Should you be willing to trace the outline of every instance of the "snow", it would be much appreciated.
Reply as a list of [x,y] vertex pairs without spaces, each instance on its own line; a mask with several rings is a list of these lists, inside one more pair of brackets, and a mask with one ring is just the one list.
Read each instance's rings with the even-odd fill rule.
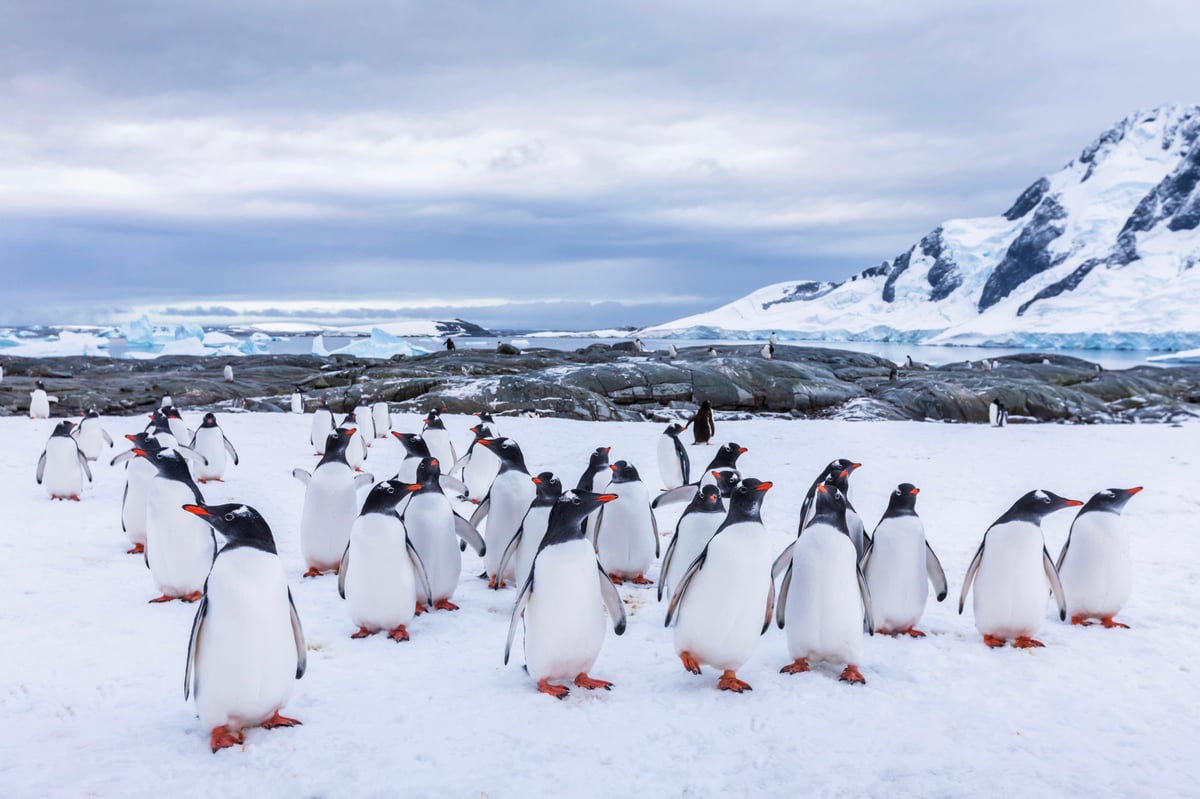
[[[867,638],[863,688],[839,684],[833,668],[791,677],[777,673],[788,660],[784,634],[772,626],[740,674],[755,690],[740,697],[715,690],[716,674],[688,675],[676,659],[653,589],[622,587],[630,626],[620,639],[609,631],[593,676],[615,682],[612,693],[575,690],[562,703],[537,693],[521,665],[520,632],[510,667],[500,665],[514,591],[490,592],[476,577],[482,561],[467,552],[454,613],[438,612],[413,621],[410,643],[349,639],[354,627],[332,576],[303,581],[297,529],[304,489],[289,471],[313,466],[305,415],[221,413],[217,419],[243,458],[222,483],[202,488],[209,502],[246,501],[271,522],[309,644],[308,670],[285,711],[305,726],[248,733],[246,746],[209,754],[207,734],[182,696],[184,655],[195,606],[146,604],[156,592],[140,557],[130,556],[119,524],[123,470],[97,463],[95,485],[79,503],[49,501],[33,480],[34,465],[56,420],[1,419],[0,499],[6,520],[0,543],[0,718],[0,778],[5,796],[229,795],[267,797],[336,796],[744,795],[1015,796],[1190,796],[1200,773],[1192,748],[1200,736],[1200,688],[1190,671],[1200,652],[1194,626],[1200,607],[1196,586],[1195,475],[1200,467],[1200,426],[1012,426],[762,420],[718,421],[718,440],[744,444],[743,474],[775,481],[762,512],[776,553],[794,536],[799,502],[813,475],[830,459],[846,455],[865,464],[853,478],[856,505],[872,528],[896,483],[909,480],[922,489],[917,509],[950,580],[950,599],[927,609],[924,640]],[[1023,492],[1040,487],[1083,500],[1104,487],[1146,485],[1124,512],[1133,532],[1134,594],[1121,616],[1131,631],[1071,627],[1046,618],[1043,650],[986,649],[967,615],[954,612],[963,574],[984,530]],[[573,485],[594,446],[606,445],[652,479],[660,424],[505,418],[501,426],[522,444],[531,472],[549,469]],[[376,441],[366,465],[379,477],[392,475],[403,456],[399,441]],[[1052,515],[1045,525],[1048,548],[1056,556],[1070,523],[1070,511]],[[112,437],[142,429],[145,418],[104,418]],[[444,415],[446,426],[463,445],[474,417]],[[420,430],[417,414],[395,415],[396,430]],[[681,505],[660,516],[661,530],[672,530]],[[694,447],[691,460],[706,462],[716,447]],[[201,414],[184,411],[193,427]]]

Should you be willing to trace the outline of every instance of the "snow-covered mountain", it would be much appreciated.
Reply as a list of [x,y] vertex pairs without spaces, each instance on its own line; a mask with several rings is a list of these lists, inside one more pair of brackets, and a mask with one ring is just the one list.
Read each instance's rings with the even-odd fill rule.
[[1000,216],[946,221],[906,251],[843,282],[790,282],[771,285],[718,309],[642,330],[641,336],[693,338],[762,338],[777,330],[780,338],[900,341],[937,344],[1096,348],[1171,349],[1200,346],[1200,267],[1200,201],[1200,106],[1171,105],[1133,114],[1105,132],[1060,171],[1037,180]]

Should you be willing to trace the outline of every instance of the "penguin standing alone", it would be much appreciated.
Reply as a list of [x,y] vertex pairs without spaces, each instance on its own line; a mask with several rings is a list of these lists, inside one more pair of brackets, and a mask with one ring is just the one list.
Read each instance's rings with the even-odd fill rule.
[[924,612],[927,600],[929,583],[934,584],[938,603],[946,598],[948,590],[945,574],[937,557],[926,539],[923,525],[915,510],[916,497],[921,491],[910,483],[901,483],[891,495],[888,508],[875,529],[861,565],[871,600],[876,632],[894,636],[904,634],[914,637],[923,637],[924,633],[915,627]]
[[50,403],[58,403],[58,397],[46,394],[45,387],[43,381],[39,379],[35,381],[35,387],[31,394],[29,413],[30,419],[42,419],[49,418],[50,414]]
[[227,455],[232,458],[234,465],[238,465],[239,461],[237,451],[225,436],[222,429],[218,426],[214,414],[210,412],[205,414],[201,425],[193,435],[189,446],[205,459],[205,463],[196,467],[196,475],[198,482],[202,484],[211,481],[222,482],[227,462]]
[[664,431],[658,442],[658,464],[665,489],[670,489],[690,483],[690,462],[686,448],[680,439],[680,435],[686,430],[686,426],[682,426],[677,423],[672,423]]
[[49,438],[37,464],[36,482],[44,487],[51,499],[79,501],[84,475],[91,484],[92,476],[86,459],[72,435],[73,423],[64,419],[57,425]]
[[1114,621],[1113,617],[1119,612],[1132,592],[1132,560],[1129,534],[1120,516],[1126,503],[1143,489],[1139,486],[1127,489],[1112,488],[1098,492],[1079,510],[1056,564],[1066,598],[1071,625],[1090,626],[1089,618],[1097,618],[1105,628],[1129,628],[1126,624]]
[[709,444],[715,433],[715,423],[711,403],[704,399],[690,423],[692,430],[695,445]]
[[297,385],[290,398],[290,409],[293,414],[303,414],[303,397],[300,389]]

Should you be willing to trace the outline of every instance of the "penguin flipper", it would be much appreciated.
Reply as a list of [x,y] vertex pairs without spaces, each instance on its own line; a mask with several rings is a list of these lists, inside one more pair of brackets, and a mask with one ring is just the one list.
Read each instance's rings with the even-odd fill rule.
[[601,507],[594,517],[595,521],[592,532],[592,543],[594,548],[598,551],[599,539],[604,517],[605,506],[602,505]]
[[665,586],[665,578],[669,572],[671,563],[675,552],[679,536],[677,527],[675,534],[672,537],[662,561],[657,590],[657,600],[661,603]]
[[677,613],[680,603],[689,587],[692,580],[706,561],[708,548],[706,547],[691,565],[681,580],[679,586],[675,591],[669,604],[664,627],[670,627],[673,621],[677,619]]
[[38,485],[41,485],[43,481],[45,466],[47,458],[47,454],[44,450],[38,461],[36,475],[36,481]]
[[1070,545],[1071,538],[1069,533],[1057,560],[1055,563],[1055,568],[1056,572],[1061,572],[1062,567]]
[[480,556],[486,555],[486,543],[473,525],[466,519],[454,512],[454,517],[455,533]]
[[873,620],[870,591],[863,573],[862,569],[856,567],[857,577],[861,600],[863,605],[865,623],[868,634],[873,636],[875,631]]
[[308,471],[296,467],[292,472],[292,476],[302,482],[307,487],[312,476]]
[[1054,563],[1044,545],[1043,550],[1043,564],[1046,575],[1056,600],[1060,616],[1060,620],[1065,621],[1066,617],[1066,608],[1064,591]]
[[132,460],[133,458],[137,457],[133,451],[130,450],[119,454],[110,461],[110,466],[115,466],[126,461]]
[[100,432],[103,438],[106,442],[110,448],[115,444],[109,433],[101,427]]
[[349,561],[349,553],[350,547],[348,543],[341,560],[338,570],[338,594],[344,601],[345,597],[345,584]]
[[[496,575],[503,575],[510,560],[517,550],[520,542],[524,535],[524,528],[522,524],[512,538],[502,554],[498,567],[496,571]],[[501,582],[499,579],[490,584],[493,590],[499,590]]]
[[515,634],[517,623],[523,616],[531,594],[533,582],[533,570],[520,591],[511,616],[504,655],[504,666],[508,663],[512,644]]
[[78,460],[89,483],[93,482],[93,477],[86,457],[82,452],[77,449],[77,454]]
[[673,439],[675,452],[679,462],[683,484],[688,484],[691,482],[690,477],[690,460],[683,442],[676,435]]
[[664,491],[652,500],[651,507],[653,509],[665,504],[674,504],[691,500],[695,495],[698,487],[693,482]]
[[195,661],[198,654],[199,638],[207,611],[207,593],[205,592],[200,601],[193,623],[188,646],[184,679],[184,696],[186,701],[192,693],[198,693],[198,685],[193,685],[193,674]]
[[465,496],[469,495],[469,490],[464,482],[447,474],[444,474],[439,477],[439,484],[445,492],[446,488],[452,492],[460,496]]
[[307,650],[301,625],[289,587],[288,594],[291,626],[297,655],[296,679],[302,678],[306,672],[307,664]]
[[364,472],[355,475],[354,480],[354,484],[356,488],[372,485],[375,481],[373,474]]
[[600,585],[602,598],[614,625],[614,633],[619,636],[626,630],[626,616],[623,604],[615,586],[597,560],[597,567],[600,573]]
[[789,563],[780,586],[778,599],[776,607],[776,623],[779,628],[783,630],[785,623],[785,611],[787,599],[793,574],[792,566],[790,562]]
[[239,464],[239,458],[236,450],[231,442],[223,436],[223,441],[225,449],[232,459],[235,466]]
[[490,492],[479,504],[469,519],[469,523],[478,530],[479,525],[486,517],[490,509]]
[[773,563],[771,573],[772,581],[778,579],[779,574],[783,573],[785,568],[790,569],[794,547],[798,539],[786,547]]
[[765,634],[769,628],[775,608],[777,599],[774,579],[769,582],[769,591],[765,611],[762,629],[761,628],[760,635]]
[[[938,602],[944,601],[948,593],[948,583],[943,569],[939,560],[927,541],[926,542],[926,568],[928,576],[936,591],[936,597]],[[868,554],[872,551],[868,548]]]
[[122,505],[121,524],[123,532],[128,532],[126,526],[124,510],[127,500],[129,485],[127,481],[123,490]]
[[432,606],[434,602],[431,587],[426,570],[424,566],[419,553],[410,539],[406,537],[406,546],[420,585],[427,600],[427,606]]
[[661,556],[661,541],[659,529],[655,515],[651,509],[650,514],[652,529],[652,534],[654,539],[655,549],[655,559],[659,559]]
[[206,457],[190,447],[179,444],[174,448],[184,457],[192,461],[200,463],[205,466],[209,466],[209,462]]
[[967,595],[980,565],[986,542],[986,534],[970,564],[964,579],[958,609],[959,614],[962,614]]

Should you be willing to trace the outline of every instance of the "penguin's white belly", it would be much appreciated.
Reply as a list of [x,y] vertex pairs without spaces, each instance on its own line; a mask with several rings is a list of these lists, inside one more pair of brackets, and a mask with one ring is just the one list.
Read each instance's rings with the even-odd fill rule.
[[862,662],[863,612],[856,571],[857,557],[852,543],[846,535],[826,524],[815,524],[806,528],[793,549],[792,574],[786,600],[785,621],[789,655],[794,659],[824,660],[856,666]]
[[122,508],[122,521],[123,527],[130,541],[135,544],[145,544],[147,524],[147,503],[150,485],[156,474],[156,469],[143,458],[137,457],[128,463],[126,471],[126,487]]
[[1070,544],[1059,575],[1063,587],[1069,616],[1081,615],[1099,617],[1116,615],[1131,595],[1132,583],[1131,546],[1129,536],[1119,515],[1107,512],[1090,512],[1078,518],[1071,531]]
[[409,623],[413,617],[418,596],[415,574],[406,544],[405,527],[395,515],[371,513],[356,518],[350,535],[348,564],[344,585],[345,596],[353,623],[371,630],[390,630]]
[[681,465],[675,449],[674,440],[670,436],[662,435],[658,444],[658,465],[665,488],[669,489],[683,485],[683,477]]
[[424,492],[410,500],[404,512],[405,526],[426,571],[434,601],[447,600],[453,596],[460,580],[462,569],[462,556],[454,526],[453,512],[448,499],[442,494],[435,492]]
[[195,497],[186,485],[163,477],[154,477],[150,484],[147,501],[146,553],[153,579],[163,594],[169,596],[180,596],[202,590],[213,561],[215,542],[212,530],[202,519],[183,510],[182,505],[195,503]]
[[606,621],[594,551],[585,540],[575,540],[545,548],[538,554],[534,569],[534,582],[525,613],[525,655],[530,676],[535,679],[568,680],[591,669],[603,644]]
[[187,442],[191,440],[191,434],[185,423],[182,419],[172,418],[168,420],[168,425],[171,433],[178,442]]
[[376,438],[386,438],[391,430],[391,424],[389,407],[387,403],[375,403],[371,408],[371,416]]
[[682,518],[677,529],[678,538],[668,571],[665,575],[660,575],[660,580],[666,583],[664,590],[674,591],[678,586],[686,571],[700,554],[723,520],[725,515],[719,513],[692,513]]
[[96,461],[108,444],[104,437],[104,434],[99,422],[88,419],[80,423],[78,430],[77,442],[80,450],[88,461]]
[[292,393],[291,398],[290,405],[292,413],[297,414],[303,413],[303,401],[301,395],[298,393]]
[[314,415],[310,430],[310,442],[318,454],[324,454],[327,436],[334,430],[332,415],[328,410],[317,410]]
[[425,440],[431,455],[439,461],[443,471],[448,472],[456,460],[455,451],[447,430],[441,429],[426,429],[422,434],[422,438]]
[[761,524],[747,522],[729,527],[709,543],[707,560],[691,582],[678,610],[673,642],[677,653],[688,652],[698,661],[722,670],[737,670],[750,658],[763,628],[770,586],[770,560],[766,534]]
[[39,389],[31,393],[31,397],[29,413],[31,418],[43,419],[49,418],[50,410],[48,396],[45,391]]
[[194,463],[194,473],[197,478],[206,480],[223,478],[227,463],[227,454],[222,431],[218,428],[202,428],[196,431],[194,449],[208,461],[207,465],[200,463]]
[[[490,493],[490,506],[486,520],[486,543],[485,568],[489,576],[494,576],[499,566],[500,558],[515,534],[525,514],[536,495],[536,489],[529,475],[519,471],[509,471],[498,476],[492,486]],[[505,579],[512,577],[515,572],[515,564],[511,564]]]
[[654,560],[656,541],[647,492],[642,482],[609,484],[608,491],[618,494],[619,498],[603,506],[601,524],[597,544],[599,560],[607,573],[629,578],[644,575]]
[[213,566],[207,588],[208,605],[195,654],[196,704],[201,723],[207,728],[226,726],[236,729],[260,724],[285,704],[291,693],[297,667],[297,654],[291,623],[286,580],[279,557],[248,547],[240,547],[222,553]]
[[373,412],[370,407],[361,405],[356,408],[354,412],[357,424],[357,431],[361,436],[365,447],[370,445],[375,437],[375,428]]
[[470,498],[482,499],[488,492],[489,488],[498,474],[500,467],[500,460],[484,446],[476,445],[472,450],[469,458],[463,469],[463,481],[467,485]]
[[976,627],[982,634],[1008,638],[1031,635],[1041,627],[1045,616],[1050,587],[1043,566],[1044,539],[1040,526],[1024,522],[1008,522],[991,528],[986,535],[986,543],[973,586],[974,596],[973,603]]
[[341,463],[332,462],[317,467],[308,483],[301,518],[301,548],[306,564],[323,570],[333,568],[339,564],[348,542],[349,533],[358,512],[358,503],[353,474],[349,467]]
[[83,480],[83,472],[78,457],[78,447],[74,439],[67,436],[54,436],[47,441],[45,449],[46,458],[43,474],[43,487],[50,496],[63,498],[77,496],[82,492]]
[[364,440],[360,433],[357,430],[350,438],[345,451],[345,457],[348,464],[352,469],[356,469],[361,466],[366,458],[366,450]]
[[896,632],[915,626],[925,610],[928,594],[928,580],[926,566],[926,548],[923,528],[918,518],[913,516],[885,519],[876,530],[871,557],[865,574],[871,599],[873,619],[877,630]]
[[524,530],[515,555],[516,562],[515,573],[516,578],[515,585],[519,589],[523,586],[529,575],[535,556],[548,528],[548,520],[551,506],[530,507],[523,523]]

